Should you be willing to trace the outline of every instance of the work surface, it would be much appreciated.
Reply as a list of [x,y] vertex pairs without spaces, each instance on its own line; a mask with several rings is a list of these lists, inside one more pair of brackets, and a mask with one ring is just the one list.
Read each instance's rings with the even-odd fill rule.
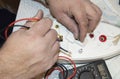
[[[44,9],[46,8],[42,6],[41,7],[39,3],[29,0],[21,0],[20,5],[18,11],[17,18],[16,19],[24,18],[27,17],[31,17],[35,15],[37,13],[38,9],[43,9],[44,11],[45,12],[49,10]],[[115,24],[116,25],[119,27],[120,26],[119,22],[120,24],[120,17],[117,16],[117,14],[116,16],[114,12],[112,13],[111,9],[107,7],[107,6],[104,2],[104,0],[91,0],[94,1],[103,11],[103,15],[102,20],[111,24]],[[108,68],[111,74],[113,79],[120,79],[120,74],[119,76],[120,70],[120,66],[119,68],[120,64],[120,56],[116,56],[107,60],[106,61]],[[44,15],[45,16],[52,17],[50,16],[45,13]],[[23,24],[25,22],[19,22]],[[15,28],[14,30],[16,30]]]

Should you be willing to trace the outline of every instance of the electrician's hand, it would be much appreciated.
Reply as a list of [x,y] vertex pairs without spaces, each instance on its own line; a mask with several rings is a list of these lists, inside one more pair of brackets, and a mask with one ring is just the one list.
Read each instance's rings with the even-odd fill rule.
[[100,20],[102,12],[101,11],[98,7],[89,0],[46,0],[48,4],[48,8],[49,8],[51,13],[58,21],[64,25],[72,32],[73,32],[74,36],[76,39],[80,39],[80,41],[83,41],[85,37],[88,32],[92,32],[96,27],[98,23]]
[[52,23],[52,21],[48,18],[42,18],[42,13],[40,10],[35,17],[40,18],[41,18],[41,20],[37,22],[33,23],[32,22],[28,22],[24,25],[26,26],[30,26],[31,28],[27,30],[28,29],[20,29],[17,31],[13,33],[12,33],[3,46],[0,51],[0,79],[29,79],[34,77],[37,75],[42,73],[46,71],[53,66],[53,64],[57,61],[59,52],[59,42],[55,40],[57,40],[57,33],[55,30],[51,29]]

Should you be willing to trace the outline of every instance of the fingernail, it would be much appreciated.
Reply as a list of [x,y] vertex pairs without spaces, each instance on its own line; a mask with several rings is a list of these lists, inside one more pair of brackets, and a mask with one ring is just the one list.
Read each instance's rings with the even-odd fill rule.
[[88,32],[88,33],[92,33],[94,30],[95,29],[90,29],[89,27]]
[[74,36],[75,40],[79,40],[78,35],[77,33],[74,33]]
[[89,33],[93,33],[94,30],[89,30]]
[[81,35],[79,38],[81,42],[84,42],[84,40],[86,36],[87,35]]
[[80,38],[80,41],[83,42],[84,42],[84,38]]

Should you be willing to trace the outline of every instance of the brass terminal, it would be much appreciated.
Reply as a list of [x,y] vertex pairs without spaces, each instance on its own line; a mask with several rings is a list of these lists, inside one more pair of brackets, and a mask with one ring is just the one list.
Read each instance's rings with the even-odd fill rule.
[[56,30],[58,27],[59,29],[59,25],[55,25]]
[[63,36],[58,34],[58,39],[57,40],[61,42],[63,41]]

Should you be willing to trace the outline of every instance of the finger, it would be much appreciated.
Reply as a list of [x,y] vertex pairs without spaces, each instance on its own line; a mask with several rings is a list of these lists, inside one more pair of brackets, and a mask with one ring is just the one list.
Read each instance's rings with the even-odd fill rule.
[[83,6],[81,9],[80,7],[78,8],[79,7],[75,8],[72,10],[73,17],[74,16],[76,21],[78,24],[78,28],[80,32],[79,35],[79,37],[77,38],[81,39],[79,40],[83,42],[83,41],[86,36],[88,29],[88,21],[85,10],[83,10]]
[[92,32],[95,28],[96,26],[96,22],[95,18],[97,18],[96,14],[97,16],[97,14],[96,10],[89,4],[86,4],[86,11],[89,21],[89,25],[88,32]]
[[102,10],[94,4],[92,4],[92,6],[96,11],[98,15],[98,16],[102,16]]
[[[96,25],[96,27],[101,19],[102,14],[102,10],[94,4],[92,4],[92,6],[96,11],[98,18],[97,16],[97,21],[98,21]],[[93,28],[93,30],[94,30],[94,29]]]
[[52,48],[55,43],[57,40],[57,32],[55,30],[51,29],[51,31],[50,29],[46,35],[45,34],[45,39],[48,41],[46,41],[48,45]]
[[60,49],[60,45],[58,41],[56,41],[53,46],[51,51],[54,53],[54,57],[57,53],[58,55],[60,51],[59,47]]
[[43,11],[42,10],[38,10],[37,14],[33,17],[36,18],[40,18],[40,20],[43,16]]
[[44,18],[34,24],[29,30],[32,34],[33,33],[40,35],[38,36],[45,36],[46,34],[50,29],[52,25],[52,21],[48,18]]
[[[42,19],[43,15],[43,11],[42,10],[38,10],[37,14],[32,18],[37,18],[35,19],[39,18],[37,19]],[[30,27],[35,23],[37,22],[35,21],[27,21],[25,25],[26,26]]]
[[99,21],[94,19],[95,18],[89,20],[89,31],[88,32],[90,33],[94,31],[97,26],[97,25]]
[[93,32],[97,25],[100,20],[100,14],[96,11],[99,9],[95,10],[97,9],[92,6],[94,4],[90,5],[87,5],[86,9],[89,21],[89,30],[87,31],[92,32]]
[[57,61],[59,57],[59,53],[58,53],[54,56],[53,63],[55,64]]
[[60,16],[56,17],[58,21],[68,28],[74,35],[75,39],[79,38],[78,37],[78,30],[77,25],[74,20],[70,18],[67,14],[61,14]]
[[56,55],[52,57],[51,61],[49,61],[48,69],[49,69],[56,63],[58,59],[59,53],[56,54]]

